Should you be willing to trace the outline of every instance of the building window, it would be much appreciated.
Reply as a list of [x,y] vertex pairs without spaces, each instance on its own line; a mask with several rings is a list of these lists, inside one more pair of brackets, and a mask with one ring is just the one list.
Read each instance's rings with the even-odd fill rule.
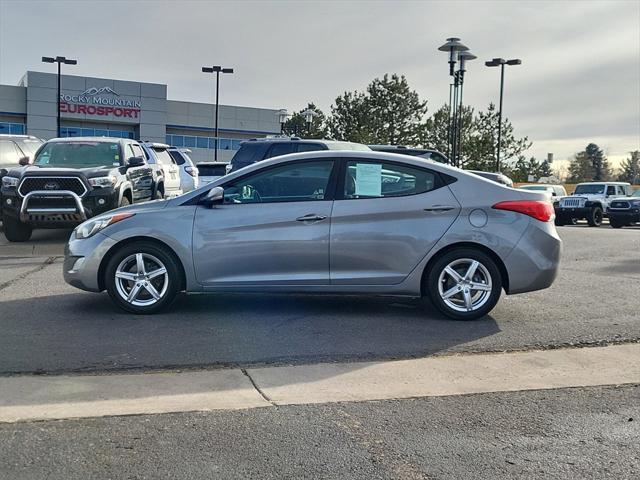
[[7,122],[0,122],[0,134],[15,134],[20,135],[25,134],[25,125],[21,123]]
[[134,132],[117,130],[97,129],[87,128],[65,127],[61,127],[61,137],[95,136],[133,139],[135,138]]
[[[166,143],[175,147],[183,147],[207,149],[215,149],[215,137],[197,136],[186,136],[174,134],[166,134]],[[240,150],[240,144],[242,140],[238,139],[218,138],[218,150]]]

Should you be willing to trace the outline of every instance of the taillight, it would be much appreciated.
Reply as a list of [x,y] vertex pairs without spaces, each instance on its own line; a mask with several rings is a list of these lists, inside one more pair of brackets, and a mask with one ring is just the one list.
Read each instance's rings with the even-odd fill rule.
[[547,222],[553,219],[555,214],[554,209],[551,203],[546,201],[526,200],[516,200],[512,201],[505,201],[492,205],[494,209],[511,211],[527,215],[543,222]]
[[198,176],[198,172],[196,168],[189,166],[185,167],[185,169],[186,172],[193,177],[197,177]]

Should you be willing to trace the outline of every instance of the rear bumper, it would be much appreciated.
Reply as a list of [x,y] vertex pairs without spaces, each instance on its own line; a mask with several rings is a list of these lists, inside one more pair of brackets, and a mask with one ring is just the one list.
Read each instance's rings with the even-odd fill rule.
[[532,219],[527,229],[516,246],[504,261],[509,278],[509,285],[508,294],[515,294],[544,289],[550,287],[557,275],[559,267],[562,249],[562,241],[558,235],[553,222],[542,222]]

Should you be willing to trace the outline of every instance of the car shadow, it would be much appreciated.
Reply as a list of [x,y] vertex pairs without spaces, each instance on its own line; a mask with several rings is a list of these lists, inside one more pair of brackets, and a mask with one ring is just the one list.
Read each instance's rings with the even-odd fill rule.
[[167,312],[151,316],[131,316],[114,306],[106,294],[92,294],[80,292],[27,299],[0,301],[2,335],[0,339],[0,374],[21,373],[56,373],[184,368],[243,367],[278,364],[292,365],[325,362],[352,362],[415,358],[454,350],[459,346],[498,333],[500,328],[491,316],[469,322],[454,321],[444,318],[420,300],[388,297],[233,294],[217,295],[180,295]]

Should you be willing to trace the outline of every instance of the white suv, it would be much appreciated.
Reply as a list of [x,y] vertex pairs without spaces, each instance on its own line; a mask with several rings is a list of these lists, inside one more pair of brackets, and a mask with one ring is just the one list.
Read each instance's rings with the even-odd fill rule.
[[183,194],[181,187],[180,170],[176,162],[171,156],[168,151],[169,145],[160,143],[144,142],[144,145],[154,154],[149,156],[148,163],[152,165],[156,164],[162,168],[164,179],[164,198],[172,198]]
[[580,219],[586,219],[589,225],[597,227],[600,226],[611,201],[617,198],[631,196],[631,187],[629,183],[623,182],[585,182],[577,185],[573,193],[569,196],[561,198],[555,206],[556,216],[556,225],[562,226]]

